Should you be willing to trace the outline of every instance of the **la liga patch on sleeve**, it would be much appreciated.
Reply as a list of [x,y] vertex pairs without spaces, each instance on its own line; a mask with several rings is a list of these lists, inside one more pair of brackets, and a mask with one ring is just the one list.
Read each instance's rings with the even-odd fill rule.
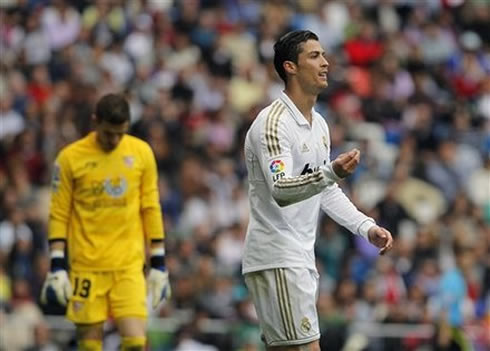
[[281,160],[273,160],[270,165],[269,167],[270,171],[272,174],[272,179],[274,182],[281,178],[285,175],[284,171],[285,169],[285,165],[283,161]]
[[281,172],[284,171],[285,166],[283,161],[281,160],[273,160],[270,165],[270,167],[269,167],[272,174],[276,174]]
[[53,192],[55,192],[58,190],[61,180],[61,170],[59,165],[57,164],[55,164],[53,168],[53,171],[51,181],[51,187]]

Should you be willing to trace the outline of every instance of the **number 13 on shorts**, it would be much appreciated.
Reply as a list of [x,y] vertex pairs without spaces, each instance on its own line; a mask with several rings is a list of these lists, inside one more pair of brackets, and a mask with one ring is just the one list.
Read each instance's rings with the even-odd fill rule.
[[68,318],[77,323],[87,323],[93,318],[89,318],[93,315],[93,308],[94,310],[93,302],[96,296],[96,277],[94,273],[88,272],[80,272],[71,270],[70,275],[70,281],[72,288],[72,296],[68,304],[67,314]]
[[92,284],[92,280],[88,279],[77,276],[73,279],[72,287],[73,285],[73,297],[89,298],[91,290],[90,291]]
[[72,299],[77,300],[82,300],[84,301],[91,300],[94,281],[94,276],[92,273],[82,272],[71,272],[70,277],[72,288]]

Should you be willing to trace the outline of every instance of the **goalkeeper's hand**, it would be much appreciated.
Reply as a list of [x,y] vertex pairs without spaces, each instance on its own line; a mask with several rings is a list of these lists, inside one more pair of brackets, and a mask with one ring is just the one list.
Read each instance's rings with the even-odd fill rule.
[[58,269],[48,273],[45,281],[42,288],[41,295],[41,304],[59,304],[65,307],[72,294],[72,289],[68,275],[67,271],[64,269]]
[[171,295],[171,290],[168,272],[165,265],[165,250],[163,246],[152,247],[151,253],[150,264],[151,268],[147,280],[148,291],[151,297],[151,301],[153,309],[156,309],[162,301],[169,299]]
[[155,268],[151,268],[149,272],[148,279],[148,288],[151,298],[152,306],[155,310],[161,302],[166,300],[170,298],[171,294],[171,289],[169,281],[168,271]]
[[41,304],[58,304],[64,306],[66,306],[72,295],[72,289],[67,271],[67,265],[63,250],[55,249],[51,251],[51,269],[46,278],[41,291]]

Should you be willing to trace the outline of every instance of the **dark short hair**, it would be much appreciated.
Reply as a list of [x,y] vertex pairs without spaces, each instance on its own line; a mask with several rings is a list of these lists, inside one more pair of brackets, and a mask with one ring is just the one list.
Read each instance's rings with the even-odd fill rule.
[[291,61],[297,64],[299,55],[302,51],[302,44],[309,40],[314,40],[318,41],[318,36],[314,33],[308,30],[296,30],[287,33],[280,38],[274,45],[274,65],[277,72],[283,81],[287,84],[287,76],[283,64],[286,61]]
[[99,123],[104,121],[113,124],[121,124],[126,122],[130,120],[130,114],[129,105],[124,95],[120,94],[115,94],[111,93],[103,96],[97,103],[95,109],[96,121]]

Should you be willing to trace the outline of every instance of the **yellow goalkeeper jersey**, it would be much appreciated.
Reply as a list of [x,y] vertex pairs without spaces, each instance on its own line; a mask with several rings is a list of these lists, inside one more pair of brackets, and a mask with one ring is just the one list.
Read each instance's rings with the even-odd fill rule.
[[116,148],[110,152],[105,152],[97,145],[95,131],[66,147],[57,156],[52,179],[52,191],[49,224],[49,239],[66,239],[71,268],[81,271],[110,271],[131,268],[143,265],[145,258],[145,240],[163,239],[164,231],[158,193],[156,163],[152,150],[146,142],[129,135],[124,135]]

